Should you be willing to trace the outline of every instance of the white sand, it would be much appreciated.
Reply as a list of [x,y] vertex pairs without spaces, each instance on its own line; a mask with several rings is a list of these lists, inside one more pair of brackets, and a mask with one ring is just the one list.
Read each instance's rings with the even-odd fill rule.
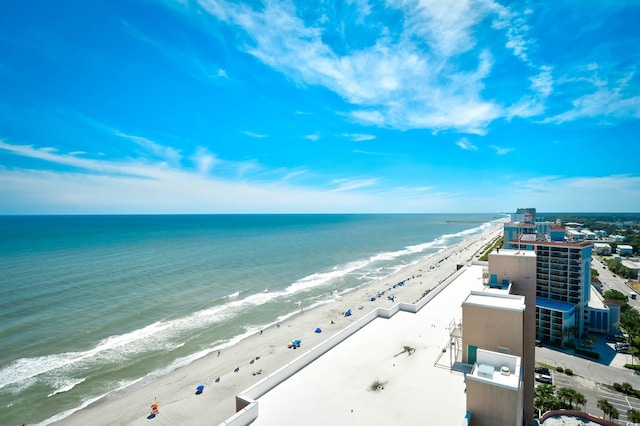
[[[502,232],[502,223],[481,235],[474,237],[368,286],[344,295],[338,300],[292,317],[281,323],[279,327],[273,326],[245,339],[226,349],[219,356],[213,353],[157,379],[151,383],[116,397],[105,398],[56,423],[63,425],[150,425],[204,425],[219,424],[235,413],[235,396],[263,378],[265,374],[275,371],[298,356],[307,348],[311,348],[347,326],[363,314],[378,306],[389,307],[398,302],[415,303],[426,290],[434,288],[454,272],[457,265],[477,258],[483,248]],[[369,298],[405,279],[405,285],[394,288],[395,302],[387,300],[386,295],[371,302]],[[156,400],[159,404],[159,414],[152,420],[146,419],[150,412],[150,406]],[[297,350],[289,349],[286,344],[293,339],[301,339],[304,345]],[[205,385],[205,391],[200,395],[195,394],[197,385]],[[351,308],[353,315],[347,318],[342,314]],[[322,327],[322,333],[314,333],[316,327]],[[221,377],[219,383],[214,382],[217,377]],[[254,375],[260,369],[262,374]],[[239,366],[239,372],[233,372]]]

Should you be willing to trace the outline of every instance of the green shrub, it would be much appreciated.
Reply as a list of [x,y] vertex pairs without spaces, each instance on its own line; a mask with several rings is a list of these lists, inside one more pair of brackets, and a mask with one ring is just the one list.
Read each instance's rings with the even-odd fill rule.
[[567,368],[564,370],[565,374],[566,374],[570,376],[574,374],[573,373],[572,369],[568,368]]
[[557,366],[556,369],[557,372],[562,373],[564,371],[563,367],[559,366]]
[[634,370],[635,371],[640,371],[640,365],[636,364],[625,364],[624,367],[630,369]]

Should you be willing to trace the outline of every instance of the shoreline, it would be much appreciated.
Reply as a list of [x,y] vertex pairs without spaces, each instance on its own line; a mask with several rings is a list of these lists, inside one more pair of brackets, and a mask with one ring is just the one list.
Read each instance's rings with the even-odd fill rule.
[[[153,421],[163,425],[190,424],[220,424],[235,413],[235,397],[239,394],[309,349],[337,333],[363,315],[378,307],[390,307],[400,302],[414,304],[455,272],[456,266],[474,260],[485,247],[501,234],[502,221],[498,221],[483,233],[464,240],[438,253],[432,254],[418,262],[377,281],[339,294],[334,300],[289,315],[282,320],[243,338],[218,351],[214,351],[185,365],[161,375],[142,385],[103,397],[51,424],[72,425],[148,424],[151,404],[158,401],[159,410]],[[303,340],[300,349],[291,349],[288,344],[295,339]],[[203,393],[196,394],[196,388],[201,385],[205,386]],[[344,312],[350,309],[353,315],[344,317]],[[387,299],[393,293],[394,301]],[[319,327],[322,333],[314,332]]]

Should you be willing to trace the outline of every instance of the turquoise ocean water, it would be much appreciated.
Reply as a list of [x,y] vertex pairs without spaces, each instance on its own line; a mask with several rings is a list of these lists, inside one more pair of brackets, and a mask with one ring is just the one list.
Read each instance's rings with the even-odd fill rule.
[[194,215],[104,216],[0,216],[0,418],[3,425],[48,424],[111,392],[122,392],[218,349],[304,308],[331,301],[333,296],[374,281],[481,232],[503,216],[495,214],[337,215]]

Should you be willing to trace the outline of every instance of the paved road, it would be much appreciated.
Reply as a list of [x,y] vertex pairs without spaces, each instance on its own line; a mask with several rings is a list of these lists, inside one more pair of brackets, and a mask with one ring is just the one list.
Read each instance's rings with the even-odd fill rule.
[[[606,399],[617,408],[620,418],[616,421],[623,425],[627,425],[627,412],[631,407],[640,411],[640,399],[615,391],[613,383],[630,383],[634,389],[640,389],[640,375],[624,367],[625,363],[632,363],[632,355],[616,353],[613,343],[606,342],[606,337],[593,335],[599,338],[592,349],[600,354],[600,359],[596,361],[576,356],[569,350],[565,352],[552,347],[536,347],[536,364],[548,366],[552,370],[555,387],[568,387],[574,389],[583,394],[588,401],[584,411],[599,417],[603,415],[602,411],[597,407],[597,400]],[[616,289],[622,291],[626,286],[623,280],[615,281],[615,276],[602,281],[607,285],[611,284]],[[571,376],[553,371],[559,366],[564,369],[569,368],[573,370],[575,376]],[[634,362],[639,363],[637,357]]]
[[[606,291],[612,288],[621,292],[627,296],[634,290],[626,284],[627,280],[616,275],[606,268],[606,263],[595,257],[593,257],[592,268],[596,269],[599,275],[598,278],[603,285],[603,291]],[[634,300],[628,297],[629,304],[639,310],[640,310],[640,295],[639,298]]]
[[629,409],[633,408],[640,411],[640,399],[622,394],[611,387],[583,377],[577,376],[569,376],[563,373],[553,372],[552,373],[556,389],[564,387],[573,389],[583,394],[587,400],[587,404],[581,410],[598,417],[604,416],[601,410],[597,406],[598,400],[605,399],[611,403],[619,412],[619,418],[617,421],[626,426],[628,420],[626,414]]

